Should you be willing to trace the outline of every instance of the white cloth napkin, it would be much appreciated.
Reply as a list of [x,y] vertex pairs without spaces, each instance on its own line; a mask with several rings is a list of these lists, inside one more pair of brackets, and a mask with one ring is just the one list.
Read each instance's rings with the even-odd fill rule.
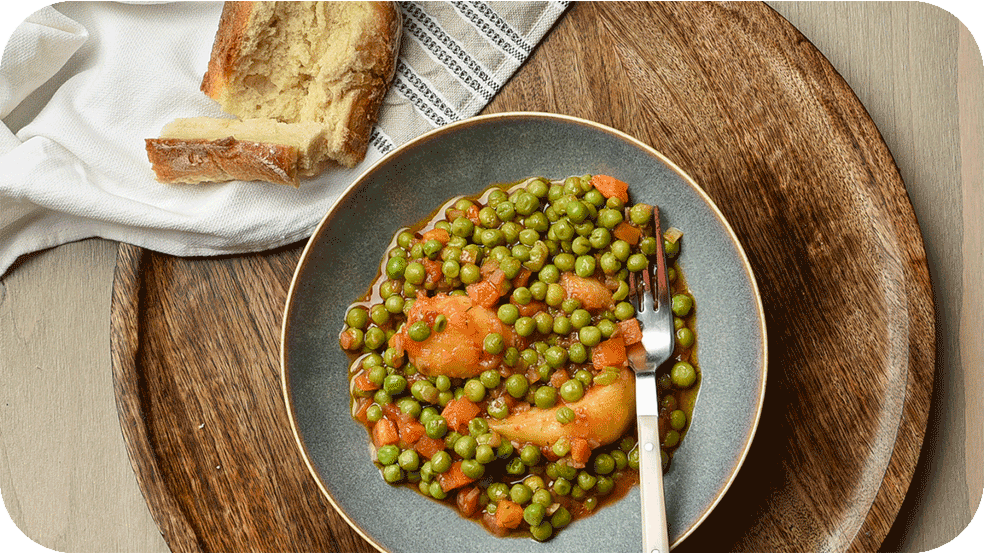
[[22,255],[75,240],[99,236],[178,256],[244,253],[280,246],[308,237],[343,189],[387,152],[430,129],[477,114],[525,60],[567,6],[567,2],[402,2],[404,36],[395,82],[385,100],[365,161],[354,169],[330,169],[316,179],[302,182],[300,189],[258,182],[236,182],[206,185],[167,185],[156,182],[144,149],[144,139],[158,136],[164,125],[177,118],[199,116],[227,117],[217,104],[199,91],[220,15],[221,3],[69,3],[39,9],[13,31],[0,64],[0,219],[0,276]]

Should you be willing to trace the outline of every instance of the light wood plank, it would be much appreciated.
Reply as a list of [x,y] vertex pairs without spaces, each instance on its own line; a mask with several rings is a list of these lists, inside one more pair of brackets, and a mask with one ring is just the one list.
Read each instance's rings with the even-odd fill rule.
[[121,436],[114,399],[109,346],[109,309],[117,243],[95,239],[66,245],[31,257],[4,278],[0,292],[0,349],[3,362],[0,383],[0,480],[5,505],[14,523],[29,537],[44,546],[59,551],[101,551],[106,552],[167,551],[134,478]]

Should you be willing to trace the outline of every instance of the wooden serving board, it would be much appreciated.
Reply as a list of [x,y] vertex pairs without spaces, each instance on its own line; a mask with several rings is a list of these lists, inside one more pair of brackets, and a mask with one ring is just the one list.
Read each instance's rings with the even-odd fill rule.
[[[927,422],[935,358],[934,307],[920,232],[893,158],[860,102],[824,57],[792,26],[764,4],[667,4],[576,3],[485,111],[550,111],[590,119],[620,129],[660,150],[697,180],[721,208],[745,247],[758,280],[767,316],[769,373],[763,417],[744,467],[720,504],[679,550],[809,551],[878,549],[894,520],[911,480]],[[195,259],[166,256],[124,244],[120,246],[112,312],[112,346],[115,386],[122,430],[139,484],[170,548],[175,551],[368,551],[371,547],[330,507],[309,475],[291,434],[278,376],[281,319],[289,283],[303,245],[243,256]]]

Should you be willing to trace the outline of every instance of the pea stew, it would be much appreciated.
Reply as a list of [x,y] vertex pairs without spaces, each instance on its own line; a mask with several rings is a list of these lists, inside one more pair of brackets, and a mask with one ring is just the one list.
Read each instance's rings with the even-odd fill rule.
[[517,184],[491,187],[479,196],[453,198],[426,221],[398,232],[382,260],[380,274],[367,294],[347,310],[339,344],[353,359],[349,369],[353,417],[368,428],[374,460],[388,484],[411,486],[422,494],[456,507],[461,515],[478,520],[496,536],[523,535],[545,541],[573,521],[624,495],[638,480],[638,452],[635,434],[634,375],[627,365],[626,351],[640,347],[641,331],[630,301],[629,272],[642,270],[661,239],[671,266],[677,344],[671,368],[660,377],[660,436],[664,472],[688,427],[700,379],[694,330],[695,305],[676,260],[681,246],[681,232],[671,228],[661,237],[653,237],[652,208],[644,204],[629,205],[628,184],[606,175],[553,179],[531,178]]

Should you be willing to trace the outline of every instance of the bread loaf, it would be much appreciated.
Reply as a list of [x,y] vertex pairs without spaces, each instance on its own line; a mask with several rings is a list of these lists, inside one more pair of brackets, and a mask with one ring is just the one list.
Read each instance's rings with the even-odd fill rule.
[[181,119],[166,127],[160,139],[146,139],[148,156],[159,181],[187,183],[232,180],[265,180],[297,186],[299,176],[316,175],[332,162],[351,168],[364,159],[373,125],[394,75],[400,42],[401,15],[393,2],[225,2],[201,90],[242,121],[204,118]]
[[401,24],[400,10],[391,2],[227,2],[224,7],[208,68],[200,89],[220,104],[225,111],[243,118],[269,118],[284,122],[317,122],[324,125],[327,142],[325,156],[351,168],[364,158],[370,134],[384,96],[393,78],[398,53]]
[[148,156],[159,181],[173,183],[219,182],[233,180],[259,180],[298,186],[298,177],[315,175],[323,169],[325,162],[320,156],[325,144],[324,127],[317,123],[286,124],[270,119],[237,120],[200,117],[174,120],[163,128],[160,139],[145,139]]

